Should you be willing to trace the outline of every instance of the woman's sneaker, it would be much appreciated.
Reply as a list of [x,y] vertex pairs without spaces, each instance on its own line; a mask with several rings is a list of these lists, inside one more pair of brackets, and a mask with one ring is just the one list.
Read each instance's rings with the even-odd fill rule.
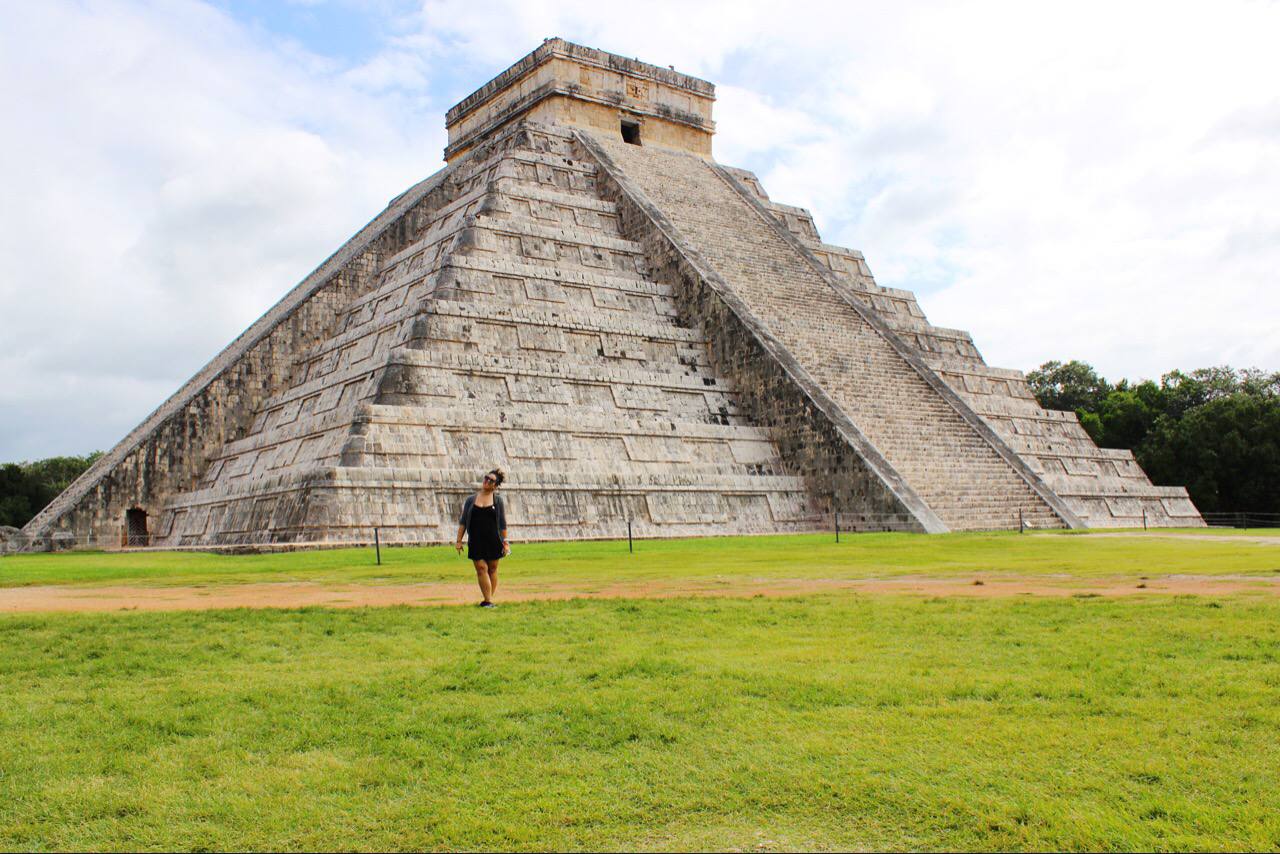
[[479,603],[479,607],[487,607],[489,608],[496,607],[495,603],[488,601],[484,601]]

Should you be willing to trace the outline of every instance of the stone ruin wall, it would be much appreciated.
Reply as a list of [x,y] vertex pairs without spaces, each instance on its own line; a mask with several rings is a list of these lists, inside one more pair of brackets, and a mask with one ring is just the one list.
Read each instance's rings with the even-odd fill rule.
[[121,545],[127,509],[142,509],[154,523],[168,498],[193,488],[204,475],[210,461],[228,443],[245,434],[262,402],[289,384],[296,367],[296,355],[330,336],[339,317],[339,310],[372,287],[383,257],[404,246],[451,194],[447,168],[397,197],[386,209],[263,316],[25,526],[22,534],[32,548]]
[[968,331],[935,326],[930,322],[911,291],[878,285],[861,251],[824,243],[808,210],[772,201],[755,175],[745,170],[723,167],[731,174],[835,275],[852,285],[852,294],[875,312],[918,357],[965,401],[1088,526],[1200,526],[1204,524],[1184,487],[1152,485],[1130,450],[1097,447],[1072,412],[1046,410],[1039,405],[1022,371],[988,366]]
[[678,306],[684,319],[704,331],[712,364],[735,383],[741,408],[755,423],[767,428],[787,462],[807,480],[812,494],[820,499],[827,513],[840,512],[848,529],[929,531],[916,517],[933,515],[858,433],[853,424],[843,424],[823,392],[753,318],[706,266],[699,263],[696,251],[663,225],[662,213],[635,202],[635,193],[599,149],[582,149],[579,156],[599,162],[604,168],[599,180],[604,198],[616,203],[624,236],[641,244],[656,276],[675,285]]
[[603,133],[616,132],[620,107],[640,127],[647,142],[698,152],[710,158],[714,123],[711,119],[715,85],[682,73],[553,38],[549,39],[449,110],[445,116],[450,139],[444,157],[450,163],[514,118],[545,125],[589,127]]
[[[524,125],[512,130],[509,146],[458,164],[454,179],[463,192],[436,213],[422,240],[383,260],[380,287],[341,310],[351,323],[299,359],[313,366],[301,384],[265,402],[248,437],[227,444],[198,488],[173,500],[156,533],[166,545],[198,546],[293,542],[363,542],[378,528],[393,542],[439,542],[451,536],[454,515],[478,468],[503,461],[513,472],[506,494],[521,540],[625,536],[630,519],[638,536],[679,536],[812,530],[823,525],[802,478],[790,475],[766,432],[745,422],[733,402],[738,395],[710,370],[701,333],[680,324],[669,285],[651,271],[642,246],[619,235],[615,204],[599,198],[594,164],[573,158],[572,135],[559,127]],[[318,400],[305,414],[298,410],[303,398]],[[311,450],[297,448],[304,434]]]
[[[911,292],[878,286],[860,252],[823,243],[808,211],[771,201],[754,174],[710,161],[714,84],[554,38],[549,40],[449,111],[448,167],[400,196],[28,524],[22,535],[47,548],[57,538],[118,545],[130,507],[146,511],[159,541],[171,545],[328,539],[324,532],[366,527],[390,510],[418,539],[437,536],[462,483],[444,464],[436,427],[428,425],[431,441],[407,435],[462,377],[506,371],[504,399],[512,403],[517,447],[559,429],[545,406],[606,380],[614,386],[606,421],[666,397],[720,399],[723,428],[681,421],[702,454],[713,438],[768,444],[777,477],[758,479],[762,465],[715,459],[701,493],[732,492],[745,531],[797,530],[839,510],[850,528],[941,530],[1036,525],[1203,524],[1182,487],[1153,487],[1129,452],[1096,448],[1073,415],[1040,409],[1020,372],[988,367],[967,332],[931,325]],[[552,262],[542,276],[579,276],[553,262],[579,245],[584,253],[633,255],[646,296],[666,303],[677,333],[634,318],[622,324],[491,305],[520,336],[511,363],[466,366],[430,355],[437,346],[455,350],[477,310],[458,303],[457,277],[488,253],[496,264]],[[546,210],[585,208],[576,225],[552,234],[532,221],[501,237],[506,196],[493,166],[519,150],[523,157],[575,158],[600,181],[596,202],[552,196],[530,204]],[[657,463],[634,425],[603,421],[590,429],[624,443],[637,475],[625,507],[705,506],[676,457]],[[556,515],[590,497],[623,507],[614,488],[594,483],[595,463],[569,452],[559,473],[537,464],[540,481],[524,485],[531,513]],[[358,345],[349,324],[360,310],[391,303],[398,273],[430,234],[439,244],[428,282],[399,297],[408,340],[385,330]],[[563,336],[573,321],[601,338],[600,364],[523,366],[524,338]],[[701,336],[684,365],[620,370],[610,337],[657,335],[663,351]],[[282,426],[308,393],[318,415],[305,461],[259,449],[302,428]],[[341,349],[343,367],[371,342],[382,367],[358,377],[333,372]],[[597,266],[582,256],[596,308],[615,309]],[[195,522],[225,504],[216,538]],[[547,536],[582,536],[575,528],[539,520]],[[441,519],[425,525],[420,501],[431,496]],[[654,516],[658,536],[682,535]],[[600,231],[599,221],[612,221],[620,240]],[[612,220],[589,210],[594,204],[613,208]]]

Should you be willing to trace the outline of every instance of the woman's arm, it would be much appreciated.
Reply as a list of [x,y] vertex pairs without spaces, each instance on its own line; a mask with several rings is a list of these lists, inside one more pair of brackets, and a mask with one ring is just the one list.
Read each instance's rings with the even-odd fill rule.
[[469,523],[469,515],[471,506],[474,502],[474,496],[468,496],[464,503],[458,522],[459,527],[455,543],[455,547],[460,553],[462,546],[463,536]]
[[495,496],[495,501],[498,525],[500,530],[500,535],[503,546],[504,555],[510,551],[507,539],[507,527],[504,503],[500,496]]

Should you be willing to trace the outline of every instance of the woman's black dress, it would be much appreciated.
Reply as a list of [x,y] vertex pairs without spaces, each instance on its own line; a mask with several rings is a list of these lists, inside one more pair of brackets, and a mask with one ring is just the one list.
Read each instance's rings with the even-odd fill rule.
[[472,560],[497,560],[503,558],[503,545],[498,527],[496,509],[492,505],[488,507],[473,506],[468,534],[468,558]]

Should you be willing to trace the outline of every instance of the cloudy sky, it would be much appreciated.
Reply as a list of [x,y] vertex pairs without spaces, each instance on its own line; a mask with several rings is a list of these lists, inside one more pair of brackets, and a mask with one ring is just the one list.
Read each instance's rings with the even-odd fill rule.
[[43,2],[6,4],[0,35],[0,179],[0,462],[108,448],[405,187],[440,168],[447,108],[552,34],[690,73],[718,84],[716,158],[758,172],[774,199],[812,209],[827,241],[864,250],[880,283],[915,290],[934,324],[970,329],[990,364],[1027,370],[1049,359],[1085,358],[1113,379],[1223,363],[1280,370],[1280,3],[777,3],[611,3],[587,0],[298,1]]

